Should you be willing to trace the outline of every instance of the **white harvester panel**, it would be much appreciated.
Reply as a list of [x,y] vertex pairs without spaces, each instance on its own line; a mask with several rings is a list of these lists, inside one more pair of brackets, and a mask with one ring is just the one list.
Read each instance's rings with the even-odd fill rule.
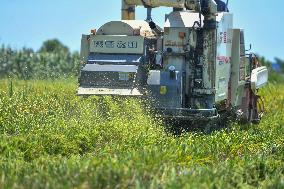
[[216,67],[216,95],[215,100],[218,102],[224,100],[228,98],[228,94],[229,82],[231,71],[231,55],[232,41],[232,37],[228,31],[232,29],[233,25],[233,15],[230,13],[218,13],[217,20],[218,24],[217,39],[217,46]]
[[119,54],[123,53],[132,54],[143,54],[144,50],[144,37],[140,36],[116,36],[96,35],[91,37],[90,48],[90,52],[97,53],[102,53]]
[[120,21],[112,21],[105,24],[100,28],[98,29],[97,34],[98,35],[117,35],[134,36],[139,35],[145,37],[151,37],[155,36],[155,35],[147,22],[142,20],[124,20]]
[[253,91],[254,91],[266,85],[268,81],[268,71],[266,67],[261,67],[257,68],[253,70],[252,69],[251,80],[251,87]]

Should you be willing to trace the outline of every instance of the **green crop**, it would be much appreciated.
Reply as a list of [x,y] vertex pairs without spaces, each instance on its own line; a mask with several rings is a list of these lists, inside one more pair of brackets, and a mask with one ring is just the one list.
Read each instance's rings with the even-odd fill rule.
[[284,86],[271,84],[261,91],[266,107],[266,114],[260,125],[247,125],[243,126],[233,123],[225,129],[215,131],[208,134],[200,132],[190,132],[177,136],[165,131],[162,121],[153,119],[150,113],[139,100],[133,98],[123,99],[108,97],[94,97],[84,98],[76,96],[76,82],[72,80],[48,81],[34,81],[0,80],[0,188],[118,188],[284,188]]
[[18,50],[14,50],[3,45],[0,48],[0,79],[7,78],[32,79],[50,79],[74,76],[78,75],[79,69],[80,68],[79,53],[71,53],[66,50],[61,50],[56,49],[52,52],[45,51],[35,52],[31,49],[25,48]]

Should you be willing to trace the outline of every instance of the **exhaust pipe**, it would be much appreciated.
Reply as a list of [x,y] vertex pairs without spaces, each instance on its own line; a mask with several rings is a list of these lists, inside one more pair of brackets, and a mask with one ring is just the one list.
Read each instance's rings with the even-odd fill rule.
[[124,20],[135,20],[135,5],[130,5],[125,2],[125,0],[122,0],[121,16],[121,19]]

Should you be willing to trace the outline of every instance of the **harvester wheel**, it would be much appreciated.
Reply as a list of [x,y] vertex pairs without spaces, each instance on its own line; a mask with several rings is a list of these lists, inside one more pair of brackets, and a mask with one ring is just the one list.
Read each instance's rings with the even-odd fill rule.
[[247,88],[246,90],[246,94],[243,102],[242,109],[238,111],[237,112],[237,120],[242,124],[259,124],[261,119],[263,115],[264,110],[264,106],[263,101],[260,96],[259,96],[253,92],[250,88]]

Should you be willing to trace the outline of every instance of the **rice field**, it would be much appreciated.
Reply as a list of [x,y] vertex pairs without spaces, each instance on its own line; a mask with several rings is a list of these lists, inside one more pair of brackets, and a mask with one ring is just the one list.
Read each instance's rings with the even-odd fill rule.
[[162,121],[153,119],[151,115],[137,99],[121,99],[109,97],[94,97],[84,98],[76,96],[76,83],[75,79],[40,81],[7,80],[0,80],[0,188],[47,188],[76,188],[80,189],[97,188],[199,188],[284,188],[284,85],[270,84],[260,92],[265,101],[266,114],[259,125],[239,125],[233,122],[227,128],[210,133],[196,132],[189,132],[176,136],[166,131]]

